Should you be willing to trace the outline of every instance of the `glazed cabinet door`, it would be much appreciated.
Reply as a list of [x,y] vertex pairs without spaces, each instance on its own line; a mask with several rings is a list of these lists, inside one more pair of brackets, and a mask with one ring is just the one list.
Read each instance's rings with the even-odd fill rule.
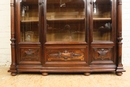
[[91,65],[112,65],[112,67],[115,67],[116,63],[116,55],[117,57],[116,48],[116,22],[117,18],[116,13],[117,15],[116,11],[117,13],[116,6],[116,2],[117,4],[116,0],[92,0],[91,7],[91,11],[92,11],[91,13],[92,17],[90,23],[91,23],[90,30],[90,37],[93,37],[90,39],[91,47],[90,49],[91,57],[90,61]]
[[40,36],[41,28],[40,21],[41,21],[40,17],[41,13],[40,9],[41,5],[39,0],[17,0],[16,8],[17,14],[16,12],[17,16],[17,21],[16,25],[17,24],[16,28],[17,34],[16,33],[17,37],[17,41],[18,53],[17,55],[18,59],[17,58],[18,64],[41,64],[41,43]]
[[86,7],[86,0],[44,0],[45,2],[44,11],[45,15],[44,19],[44,28],[46,33],[45,42],[45,58],[44,62],[47,64],[55,64],[54,66],[57,64],[62,64],[66,66],[77,64],[87,64],[88,49],[87,46],[87,27],[86,22],[87,24],[87,17],[86,19],[87,14]]
[[46,25],[47,23],[46,29],[46,33],[47,33],[46,37],[46,41],[49,42],[59,42],[57,41],[64,42],[72,42],[76,41],[80,42],[85,41],[85,35],[86,31],[85,20],[86,20],[85,15],[86,17],[85,12],[85,1],[83,0],[46,0]]

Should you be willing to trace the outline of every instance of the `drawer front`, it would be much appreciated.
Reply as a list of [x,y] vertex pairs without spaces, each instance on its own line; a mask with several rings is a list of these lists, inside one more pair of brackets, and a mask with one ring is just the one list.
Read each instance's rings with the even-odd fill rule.
[[84,61],[85,59],[85,52],[84,54],[85,50],[86,49],[50,49],[52,50],[47,50],[46,54],[47,60],[48,61]]
[[53,46],[49,47],[51,46],[46,46],[45,49],[45,61],[48,62],[57,62],[58,63],[65,62],[63,63],[67,62],[65,63],[70,62],[70,63],[73,62],[87,62],[87,47],[85,46],[73,46],[75,47],[71,46],[61,46],[63,47],[57,46]]
[[19,49],[18,62],[20,64],[41,64],[41,51],[40,47],[34,47],[36,46],[32,47],[28,47],[30,46],[26,47],[27,46],[24,47],[21,46]]

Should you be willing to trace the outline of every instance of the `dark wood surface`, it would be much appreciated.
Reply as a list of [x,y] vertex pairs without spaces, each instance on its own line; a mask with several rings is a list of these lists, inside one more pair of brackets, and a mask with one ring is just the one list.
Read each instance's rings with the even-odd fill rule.
[[[16,73],[23,72],[40,72],[45,76],[49,74],[47,73],[83,73],[87,76],[91,74],[89,73],[96,72],[115,72],[118,76],[122,75],[122,72],[126,72],[123,68],[122,59],[122,22],[122,0],[112,0],[112,4],[110,8],[112,9],[111,13],[111,17],[107,17],[101,18],[103,17],[96,17],[98,18],[93,17],[93,4],[90,0],[86,0],[85,7],[85,18],[65,18],[49,19],[45,20],[46,16],[46,3],[42,4],[43,0],[39,0],[39,7],[38,5],[39,13],[39,19],[27,20],[21,20],[20,15],[20,1],[22,0],[10,0],[11,16],[11,58],[12,56],[11,65],[9,71],[13,77],[14,76],[18,74]],[[85,22],[85,40],[83,41],[55,41],[47,41],[46,37],[47,33],[47,21],[49,22],[58,21],[62,22],[64,24],[66,21],[72,24],[76,21],[75,26],[77,25],[80,20],[81,23]],[[39,36],[39,42],[27,42],[21,41],[20,31],[21,27],[20,28],[21,23],[26,23],[30,22],[35,23],[35,26],[38,22]],[[112,22],[112,27],[110,40],[106,41],[93,41],[94,36],[93,35],[93,31],[95,27],[92,25],[99,26],[103,23]],[[30,5],[30,3],[34,4],[38,1],[36,0],[26,0],[29,1],[25,4]],[[100,4],[106,3],[111,4],[107,2],[108,0],[97,0],[99,4]],[[73,1],[77,5],[80,0],[75,0],[77,1],[72,0],[71,4],[70,5],[72,5]],[[50,0],[48,0],[50,4],[55,3]],[[31,29],[36,30],[36,26]],[[57,0],[55,2],[57,6],[57,1],[60,2]],[[68,3],[68,7],[70,7],[69,4]],[[82,4],[83,2],[79,3]],[[83,6],[80,7],[83,8]]]

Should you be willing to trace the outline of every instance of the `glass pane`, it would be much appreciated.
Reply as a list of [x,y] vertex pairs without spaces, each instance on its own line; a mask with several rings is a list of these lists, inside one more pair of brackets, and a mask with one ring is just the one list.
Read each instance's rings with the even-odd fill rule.
[[94,0],[93,5],[93,41],[111,41],[112,39],[112,28],[111,13],[112,6],[111,4],[111,0]]
[[85,4],[84,0],[47,0],[47,11],[46,15],[47,25],[47,41],[85,41]]
[[21,5],[21,22],[20,23],[21,27],[20,25],[21,31],[20,29],[21,35],[20,39],[21,41],[22,42],[38,42],[39,40],[39,28],[38,25],[39,21],[38,17],[39,19],[38,14],[38,0],[22,0],[21,3],[20,7]]

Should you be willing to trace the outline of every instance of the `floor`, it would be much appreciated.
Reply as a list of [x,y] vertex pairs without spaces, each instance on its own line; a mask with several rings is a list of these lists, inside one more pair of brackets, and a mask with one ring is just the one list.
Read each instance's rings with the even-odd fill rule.
[[85,76],[82,74],[50,74],[47,76],[43,76],[39,73],[25,73],[19,74],[16,76],[11,76],[10,73],[7,72],[9,68],[10,67],[0,67],[0,87],[130,87],[130,66],[128,67],[124,67],[126,71],[127,72],[124,72],[122,76],[116,76],[115,74],[111,73],[104,73],[92,74],[89,76]]

